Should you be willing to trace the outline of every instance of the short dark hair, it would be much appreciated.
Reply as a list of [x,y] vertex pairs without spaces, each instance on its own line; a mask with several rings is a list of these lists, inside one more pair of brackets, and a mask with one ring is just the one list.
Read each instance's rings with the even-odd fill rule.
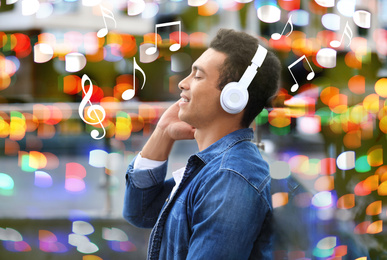
[[[231,29],[220,29],[215,37],[211,42],[209,47],[215,50],[228,55],[220,69],[219,84],[221,90],[227,83],[234,81],[239,81],[247,67],[251,65],[251,61],[258,47],[259,42],[258,39],[244,32],[238,32]],[[272,100],[277,93],[279,88],[279,84],[281,67],[280,61],[272,51],[268,50],[267,55],[262,65],[259,69],[248,89],[249,95],[249,100],[246,106],[241,123],[241,127],[249,127],[254,118],[266,107],[270,107]]]

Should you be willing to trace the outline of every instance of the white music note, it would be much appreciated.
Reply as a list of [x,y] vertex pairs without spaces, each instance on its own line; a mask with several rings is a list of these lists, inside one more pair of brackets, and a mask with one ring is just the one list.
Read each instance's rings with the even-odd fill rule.
[[293,78],[296,83],[291,87],[291,91],[294,92],[299,88],[299,85],[291,70],[291,68],[301,61],[303,59],[305,59],[307,62],[309,66],[312,71],[307,75],[307,79],[310,80],[314,78],[315,74],[312,67],[311,66],[308,60],[304,54],[302,57],[301,57],[290,65],[289,64],[288,68]]
[[334,40],[330,42],[330,45],[335,48],[339,47],[342,43],[343,39],[345,35],[349,38],[349,42],[347,46],[348,47],[351,43],[352,38],[353,34],[351,29],[348,24],[348,22],[347,20],[343,35],[342,36],[340,41]]
[[158,28],[163,27],[178,25],[179,27],[179,39],[178,43],[175,43],[173,44],[169,47],[170,51],[177,51],[181,46],[181,23],[180,21],[177,21],[173,22],[169,22],[160,24],[156,24],[155,29],[155,46],[153,47],[148,48],[145,52],[147,55],[153,55],[155,52],[156,54],[158,42],[157,41],[157,32]]
[[[85,74],[82,77],[82,88],[85,95],[80,104],[78,111],[79,115],[81,118],[85,123],[93,125],[100,124],[103,130],[103,135],[100,137],[98,137],[99,133],[98,130],[95,129],[91,131],[91,136],[93,139],[97,139],[97,140],[102,138],[106,135],[106,131],[102,123],[106,116],[106,113],[103,107],[99,105],[93,105],[90,101],[93,91],[93,85],[89,77]],[[87,103],[91,104],[87,111],[87,115],[90,119],[94,119],[91,114],[93,111],[97,119],[97,122],[91,121],[86,120],[83,115],[83,111],[85,108]],[[87,80],[90,82],[90,86],[87,92],[86,93],[85,87],[85,83]],[[97,112],[98,111],[102,113],[102,118],[100,118]]]
[[290,16],[281,33],[282,34],[277,33],[273,33],[271,36],[272,39],[275,40],[279,40],[283,34],[288,23],[290,26],[290,32],[284,37],[288,37],[293,31],[293,25],[291,19],[292,15],[290,15]]
[[100,7],[103,19],[105,26],[105,27],[100,29],[97,33],[97,35],[100,39],[101,38],[107,35],[108,31],[108,30],[105,17],[112,19],[114,22],[116,28],[117,25],[116,20],[114,18],[113,12],[106,8],[101,5],[100,6]]
[[134,97],[135,93],[135,70],[137,70],[141,72],[144,78],[144,80],[141,88],[142,90],[144,86],[146,81],[146,77],[145,73],[139,66],[136,62],[135,57],[133,57],[133,89],[129,89],[125,90],[122,94],[122,98],[125,100],[129,100]]

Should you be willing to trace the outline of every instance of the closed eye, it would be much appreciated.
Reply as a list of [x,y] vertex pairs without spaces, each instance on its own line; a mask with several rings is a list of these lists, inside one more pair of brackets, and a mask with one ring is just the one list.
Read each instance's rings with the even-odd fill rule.
[[192,72],[195,80],[199,80],[203,78],[203,76],[206,76],[206,74],[204,70],[200,66],[194,65],[192,68]]

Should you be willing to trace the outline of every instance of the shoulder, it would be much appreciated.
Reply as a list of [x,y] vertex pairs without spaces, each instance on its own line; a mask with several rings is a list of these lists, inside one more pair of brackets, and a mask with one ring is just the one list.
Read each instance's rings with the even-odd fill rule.
[[240,176],[252,185],[258,192],[262,192],[265,189],[269,187],[271,178],[270,179],[269,168],[268,163],[263,159],[257,147],[253,143],[249,142],[242,142],[237,144],[224,153],[220,159],[219,170],[225,172],[223,171],[228,171]]
[[[215,183],[221,183],[221,187],[227,187],[237,194],[241,195],[241,191],[247,191],[251,197],[253,193],[259,200],[263,199],[268,205],[271,205],[270,183],[271,181],[268,164],[263,159],[255,145],[253,143],[245,141],[246,142],[241,142],[231,147],[226,151],[215,158],[203,168],[198,180],[201,187],[209,190]],[[225,189],[221,192],[231,192]]]

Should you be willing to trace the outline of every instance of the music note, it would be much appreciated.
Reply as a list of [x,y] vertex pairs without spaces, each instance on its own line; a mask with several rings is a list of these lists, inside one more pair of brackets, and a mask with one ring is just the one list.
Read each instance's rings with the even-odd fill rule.
[[135,93],[135,71],[136,69],[141,72],[144,78],[143,84],[141,88],[142,90],[144,86],[146,81],[146,76],[144,72],[138,65],[136,62],[135,57],[133,57],[133,89],[129,89],[125,90],[122,94],[122,98],[125,100],[129,100],[134,97]]
[[116,21],[114,18],[113,12],[106,8],[101,5],[100,6],[100,7],[103,19],[105,26],[106,27],[101,29],[97,32],[97,36],[100,38],[101,38],[107,35],[108,31],[106,22],[105,17],[109,18],[113,20],[115,24],[115,28],[117,26]]
[[347,48],[350,44],[352,39],[353,34],[351,29],[348,24],[348,20],[346,23],[345,29],[340,41],[334,40],[330,42],[330,45],[335,48],[339,47],[342,43],[343,39],[345,35],[349,38],[349,42],[347,46]]
[[148,48],[145,52],[147,55],[153,55],[157,50],[157,44],[158,46],[157,39],[157,29],[161,27],[165,27],[169,26],[178,25],[179,27],[179,42],[173,44],[169,47],[170,51],[177,51],[181,46],[181,23],[180,21],[176,21],[174,22],[169,22],[160,24],[156,24],[155,29],[155,46],[153,47]]
[[290,15],[290,16],[281,33],[282,34],[277,33],[273,33],[271,36],[272,39],[275,40],[279,40],[283,34],[288,23],[290,26],[290,32],[284,37],[288,37],[293,31],[293,25],[291,19],[292,15]]
[[[103,130],[103,135],[100,137],[98,137],[99,133],[98,130],[95,129],[91,131],[91,137],[96,140],[100,139],[104,137],[106,133],[106,131],[102,123],[106,116],[106,113],[103,107],[99,105],[93,105],[90,101],[93,91],[93,85],[89,77],[85,74],[82,77],[82,88],[85,95],[80,104],[78,111],[81,118],[85,123],[93,125],[100,124]],[[90,115],[93,111],[98,121],[96,122],[92,121],[92,122],[86,120],[83,115],[83,111],[85,108],[87,103],[91,104],[87,111],[87,116],[91,119],[96,120]],[[85,90],[85,83],[87,80],[90,82],[90,86],[87,92]],[[102,113],[102,118],[100,118],[97,112],[98,111]]]
[[289,64],[288,68],[293,78],[296,83],[291,87],[291,91],[294,92],[299,88],[299,85],[293,74],[291,70],[291,68],[301,61],[301,60],[305,58],[309,66],[312,71],[307,76],[307,80],[310,80],[314,78],[315,74],[312,67],[311,66],[308,60],[304,54],[302,57],[301,57],[290,65]]

